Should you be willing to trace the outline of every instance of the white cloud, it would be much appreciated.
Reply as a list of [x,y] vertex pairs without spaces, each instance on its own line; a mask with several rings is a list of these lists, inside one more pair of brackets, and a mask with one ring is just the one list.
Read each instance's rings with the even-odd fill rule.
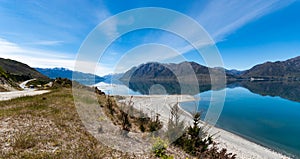
[[216,44],[212,41],[205,41],[207,42],[201,41],[197,41],[199,42],[196,42],[190,45],[186,45],[185,47],[182,47],[178,49],[180,54],[183,54],[188,52],[194,49],[201,48],[212,45]]
[[[287,1],[273,0],[264,1],[256,0],[251,1],[245,0],[234,1],[222,0],[211,0],[204,8],[202,11],[197,8],[191,11],[191,14],[197,14],[194,17],[200,25],[202,25],[204,28],[210,35],[213,40],[209,39],[203,39],[203,37],[195,37],[197,30],[186,30],[187,24],[181,22],[181,19],[178,19],[170,26],[179,30],[184,30],[186,35],[190,38],[197,42],[190,44],[186,44],[185,43],[183,47],[183,42],[179,40],[173,41],[171,45],[174,47],[182,54],[186,53],[196,48],[201,48],[225,40],[226,37],[248,23],[279,9],[291,4],[295,0],[285,0]],[[158,39],[164,42],[170,40],[168,35],[164,35]]]
[[[81,42],[89,31],[99,23],[109,17],[111,14],[102,1],[89,2],[79,1],[73,3],[77,5],[65,7],[64,5],[55,5],[56,2],[45,4],[41,2],[29,2],[23,17],[13,16],[24,8],[18,6],[16,10],[11,10],[8,8],[0,7],[2,9],[7,9],[0,12],[5,14],[1,16],[4,24],[6,19],[7,22],[15,22],[16,26],[21,26],[12,28],[7,25],[2,25],[2,37],[0,37],[0,57],[16,60],[27,64],[32,67],[52,68],[55,67],[63,67],[74,70],[74,66],[76,55],[75,53],[69,53],[57,51],[51,51],[48,49],[36,49],[40,46],[48,47],[60,45],[67,42],[68,46],[79,47]],[[117,34],[116,22],[107,26],[107,34],[112,36]],[[21,42],[9,41],[5,39],[17,39]],[[109,68],[101,67],[101,70],[109,70]],[[7,32],[15,34],[14,35],[5,33]],[[69,2],[58,2],[67,4]],[[46,40],[48,39],[59,39],[57,40]],[[13,17],[10,19],[6,18],[8,17]]]
[[[162,62],[167,59],[173,57],[180,56],[180,53],[175,50],[172,48],[166,45],[159,44],[153,43],[148,43],[150,44],[146,44],[140,45],[132,49],[127,52],[120,58],[116,64],[113,69],[114,73],[119,73],[124,72],[130,69],[131,67],[140,65],[141,64],[149,62]],[[183,56],[181,56],[181,61],[185,60]]]
[[[295,0],[288,0],[284,1],[276,0],[265,0],[267,1],[255,0],[250,1],[246,0],[235,1],[219,0],[211,0],[205,8],[197,17],[197,19],[201,25],[203,25],[212,36],[215,41],[222,41],[228,35],[237,30],[246,24],[271,12],[277,10],[290,4]],[[199,12],[198,10],[194,12]]]
[[[288,1],[282,2],[277,0],[267,1],[260,1],[256,0],[252,1],[236,1],[214,0],[208,3],[203,11],[195,10],[198,15],[196,19],[208,32],[213,39],[206,36],[206,32],[203,30],[193,29],[189,29],[184,19],[176,19],[173,24],[169,24],[171,30],[177,30],[183,34],[184,38],[189,39],[192,44],[188,44],[183,40],[173,39],[167,33],[160,37],[154,37],[159,42],[167,44],[178,51],[175,53],[169,54],[167,50],[151,46],[153,48],[139,46],[129,51],[125,55],[117,65],[115,72],[121,72],[126,70],[133,66],[136,66],[142,63],[152,61],[163,61],[175,57],[180,57],[184,54],[192,50],[207,47],[215,44],[214,39],[216,42],[222,41],[228,35],[237,30],[246,24],[275,10],[283,7],[291,3],[293,1]],[[103,31],[107,36],[112,38],[119,35],[117,25],[120,25],[122,20],[116,19],[107,25]]]
[[112,40],[116,37],[119,36],[118,30],[117,29],[118,21],[115,19],[113,19],[108,22],[110,23],[106,23],[101,27],[102,29],[101,31],[111,40]]
[[46,50],[40,50],[28,48],[24,48],[14,43],[7,41],[6,39],[0,38],[0,57],[5,58],[7,58],[19,61],[27,64],[32,67],[65,67],[71,69],[73,69],[74,65],[74,57],[65,53],[48,51]]
[[[72,54],[68,54],[60,52],[54,52],[46,50],[38,50],[29,48],[25,48],[21,47],[14,43],[7,41],[6,39],[0,38],[0,57],[2,58],[6,58],[18,61],[27,64],[32,67],[47,68],[62,67],[67,68],[71,70],[74,70],[75,60],[75,56]],[[76,70],[88,73],[94,73],[98,75],[105,75],[113,72],[113,68],[111,66],[107,66],[103,64],[98,64],[97,63],[96,68],[93,63],[89,62],[79,62],[80,69],[76,69]]]
[[64,41],[57,41],[59,40],[55,41],[46,40],[42,41],[39,41],[28,43],[25,44],[34,45],[40,45],[49,46],[53,46],[60,45],[64,43]]
[[114,68],[109,65],[101,64],[103,63],[98,63],[94,72],[91,72],[96,74],[102,76],[110,74],[116,73],[114,69]]
[[[197,14],[196,19],[211,35],[215,41],[222,41],[230,34],[250,22],[271,12],[288,5],[294,1],[292,0],[287,0],[283,1],[275,0],[261,1],[255,0],[251,1],[245,0],[236,1],[216,0],[212,0],[205,6],[203,10],[196,9],[192,11]],[[27,64],[33,67],[65,67],[73,70],[74,66],[75,55],[61,52],[28,48],[23,47],[15,43],[0,38],[0,57],[14,59]],[[194,47],[199,48],[215,43],[212,41],[203,39],[195,40],[193,44],[189,45],[179,40],[172,40],[167,36],[163,36],[161,37],[154,37],[159,42],[171,43],[171,47],[175,48],[179,54],[164,54],[164,52],[158,49],[148,49],[142,54],[137,55],[136,60],[139,60],[143,62],[164,60],[173,56],[179,56],[194,49]],[[134,22],[134,18],[130,18],[128,19],[116,19],[107,24],[104,28],[103,32],[111,39],[119,36],[118,25],[128,25]],[[71,19],[72,26],[64,18],[49,18],[53,20],[46,23],[47,24],[51,24],[50,26],[65,30],[75,25],[78,30],[84,28],[86,25],[78,21],[77,17],[73,17],[66,16]],[[100,22],[111,15],[107,8],[100,3],[99,6],[83,7],[81,8],[90,8],[86,11],[93,14],[89,22],[93,21],[93,24]],[[98,64],[96,70],[97,74],[105,74],[112,73],[114,69],[111,62],[110,65]],[[52,46],[61,44],[65,41],[71,41],[67,39],[55,41],[36,41],[29,44],[36,45]],[[180,24],[180,19],[172,25],[180,30],[184,30],[187,24],[183,23]],[[194,30],[188,30],[188,35],[194,39],[198,39],[195,36]],[[34,14],[41,16],[40,19],[49,19],[48,15],[40,14]],[[61,26],[57,27],[56,25],[62,25],[62,23],[68,27],[66,28]],[[88,69],[82,69],[90,73],[94,73]],[[81,5],[90,5],[85,3],[84,3]],[[128,68],[124,66],[123,70]],[[128,60],[134,61],[132,58]],[[61,38],[53,38],[56,39],[63,39]],[[59,14],[55,16],[61,16]]]
[[110,18],[105,20],[101,25],[101,30],[98,31],[101,31],[109,40],[113,40],[121,35],[119,31],[122,27],[123,26],[129,25],[135,22],[134,17],[132,17],[132,16],[127,19],[120,19],[122,18],[118,17],[118,14],[114,15],[116,16],[110,17]]
[[103,7],[104,8],[98,9],[95,10],[95,15],[96,19],[95,23],[98,23],[111,16],[111,15],[107,9]]

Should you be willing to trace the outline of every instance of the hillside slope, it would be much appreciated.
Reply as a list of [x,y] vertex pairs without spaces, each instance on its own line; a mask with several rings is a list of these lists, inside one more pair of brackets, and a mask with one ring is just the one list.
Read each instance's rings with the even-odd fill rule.
[[300,56],[294,58],[286,60],[287,61],[268,62],[261,64],[257,65],[246,71],[241,75],[242,78],[259,77],[259,78],[272,79],[292,79],[299,80],[300,78]]
[[4,70],[0,67],[0,92],[13,91],[19,89],[20,89],[18,85],[4,72],[6,71],[2,71]]
[[40,81],[48,82],[50,79],[47,77],[43,75],[34,69],[23,63],[16,61],[13,60],[0,58],[0,92],[8,91],[21,90],[21,89],[18,84],[21,82],[34,78]]
[[23,63],[16,61],[13,60],[0,58],[0,66],[2,69],[13,81],[18,82],[19,82],[35,78],[39,80],[43,80],[48,81],[49,79],[49,78],[43,75],[34,69]]
[[[149,62],[151,63],[142,64],[138,67],[134,67],[125,73],[121,79],[121,80],[126,81],[173,81],[180,80],[188,82],[193,82],[196,78],[199,82],[204,83],[210,83],[211,79],[211,78],[210,74],[214,74],[214,77],[224,75],[225,71],[225,69],[215,68],[211,68],[204,66],[201,65],[194,62],[184,62],[177,64],[172,63],[168,64],[163,64],[155,62]],[[228,75],[229,78],[232,75]]]
[[134,67],[127,71],[120,79],[123,81],[174,81],[179,79],[183,79],[188,81],[196,76],[197,80],[202,83],[210,83],[211,77],[210,75],[213,74],[216,79],[221,79],[221,75],[225,73],[227,81],[234,81],[247,79],[253,78],[257,78],[267,80],[293,80],[300,81],[300,56],[294,58],[286,60],[287,61],[268,62],[261,64],[255,66],[248,70],[243,71],[233,70],[227,70],[223,68],[210,68],[199,64],[194,62],[184,62],[177,64],[164,64],[156,62],[151,62],[144,64],[139,65],[138,67]]

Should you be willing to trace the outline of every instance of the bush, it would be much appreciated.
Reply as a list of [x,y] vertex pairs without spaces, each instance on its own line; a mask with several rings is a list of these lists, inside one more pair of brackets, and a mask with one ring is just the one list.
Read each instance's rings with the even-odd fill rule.
[[71,88],[72,86],[72,81],[66,78],[59,78],[61,77],[57,78],[54,80],[52,88],[54,89],[63,88]]
[[182,121],[180,121],[180,116],[179,109],[180,111],[178,103],[171,107],[170,116],[168,124],[167,137],[170,142],[174,141],[180,137],[184,132],[185,127],[184,126],[184,122]]
[[145,132],[146,129],[142,123],[140,126],[140,128],[141,132]]
[[156,157],[165,158],[169,156],[166,155],[167,143],[167,142],[158,137],[153,139],[155,139],[155,142],[152,148],[152,150]]
[[121,119],[123,134],[124,136],[128,136],[127,135],[130,130],[131,126],[130,120],[129,122],[128,114],[121,110],[121,118],[123,119]]
[[196,113],[194,116],[193,120],[194,120],[193,126],[189,126],[184,134],[178,139],[174,142],[175,145],[182,148],[183,150],[192,155],[197,155],[206,151],[211,144],[212,146],[213,142],[211,136],[208,136],[206,132],[204,131],[202,127],[199,127],[200,117],[200,113]]
[[194,122],[193,121],[193,126],[189,126],[184,134],[174,142],[174,145],[181,148],[182,149],[186,152],[198,158],[217,159],[235,159],[236,155],[231,154],[231,153],[227,154],[227,150],[223,148],[220,152],[216,145],[216,144],[217,143],[213,142],[212,136],[210,136],[204,131],[203,127],[199,127],[200,119],[200,113],[196,113],[193,118]]

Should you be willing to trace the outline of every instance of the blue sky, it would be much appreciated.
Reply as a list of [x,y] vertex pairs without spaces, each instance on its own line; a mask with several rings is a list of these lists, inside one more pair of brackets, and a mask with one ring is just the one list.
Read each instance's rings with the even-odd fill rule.
[[[150,0],[122,1],[105,0],[101,1],[83,1],[79,0],[69,1],[54,0],[50,1],[20,1],[0,0],[0,57],[14,59],[25,63],[33,67],[41,67],[45,68],[62,67],[73,69],[78,50],[88,34],[99,24],[111,16],[130,9],[145,7],[159,7],[171,9],[187,15],[196,20],[210,35],[215,42],[223,59],[224,65],[227,69],[237,69],[241,70],[248,69],[256,64],[271,61],[284,60],[300,55],[300,23],[299,19],[300,11],[300,1],[288,0],[255,0],[251,1],[245,0],[236,1],[232,0],[182,1],[166,0],[154,1]],[[198,62],[205,65],[202,59],[184,39],[165,31],[153,29],[144,29],[128,33],[117,40],[108,48],[98,64],[97,74],[102,75],[110,73],[124,71],[133,65],[137,65],[143,62],[156,60],[150,57],[151,51],[161,54],[170,54],[169,58],[158,60],[162,62],[178,62],[185,60]],[[123,59],[134,59],[133,61],[116,71],[115,67]],[[115,32],[113,24],[107,32]],[[180,51],[180,55],[175,53]]]

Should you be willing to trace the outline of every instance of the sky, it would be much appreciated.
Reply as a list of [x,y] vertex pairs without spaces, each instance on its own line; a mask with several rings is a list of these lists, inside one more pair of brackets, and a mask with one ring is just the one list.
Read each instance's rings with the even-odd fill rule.
[[[277,61],[289,59],[300,55],[300,1],[294,0],[251,0],[241,0],[237,1],[231,0],[195,0],[179,1],[173,0],[134,0],[130,1],[96,0],[84,1],[80,0],[22,1],[0,0],[0,57],[13,59],[27,64],[32,67],[50,68],[61,67],[73,70],[75,62],[78,56],[78,52],[81,46],[92,31],[110,17],[131,9],[147,7],[156,7],[170,9],[183,14],[195,20],[208,34],[218,49],[226,69],[233,69],[244,70],[267,61]],[[127,71],[130,67],[151,61],[170,62],[194,61],[204,65],[206,64],[202,56],[196,51],[195,47],[203,47],[202,43],[192,46],[186,39],[164,30],[150,28],[132,31],[119,37],[108,47],[98,61],[97,68],[83,71],[103,75]],[[136,20],[130,18],[112,22],[105,30],[107,37],[114,35],[119,35],[118,25],[129,25]],[[181,23],[180,19],[174,19],[174,23],[166,24],[184,30],[189,24]],[[139,15],[144,17],[145,22],[149,21],[146,15]],[[83,64],[88,68],[88,64]]]

